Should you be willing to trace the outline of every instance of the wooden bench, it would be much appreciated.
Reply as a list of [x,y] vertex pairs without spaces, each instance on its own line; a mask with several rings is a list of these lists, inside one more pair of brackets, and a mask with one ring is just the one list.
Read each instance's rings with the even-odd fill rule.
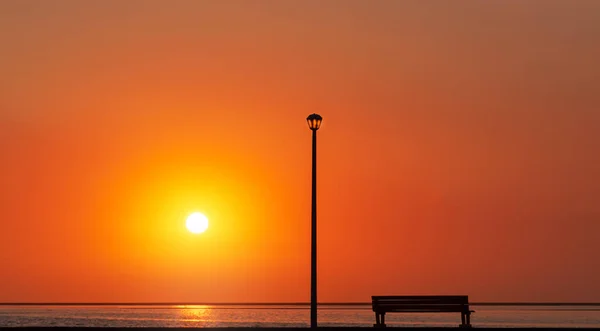
[[408,313],[442,313],[461,312],[461,322],[460,327],[470,327],[470,314],[475,311],[469,309],[468,296],[372,296],[372,307],[376,317],[376,322],[375,327],[385,327],[385,314],[389,312]]

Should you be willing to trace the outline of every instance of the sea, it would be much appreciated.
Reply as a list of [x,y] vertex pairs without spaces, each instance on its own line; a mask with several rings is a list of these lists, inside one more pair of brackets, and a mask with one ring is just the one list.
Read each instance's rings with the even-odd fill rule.
[[[310,322],[310,307],[306,304],[248,304],[180,305],[162,304],[150,305],[117,304],[89,305],[5,305],[0,305],[0,327],[31,327],[35,326],[78,327],[308,327]],[[472,304],[473,313],[471,322],[473,327],[516,328],[521,327],[541,327],[600,328],[600,304],[571,306],[566,304],[541,306],[531,305],[482,305]],[[332,327],[372,327],[376,320],[370,304],[328,304],[318,306],[318,325]],[[460,322],[460,313],[424,313],[418,314],[406,313],[386,314],[386,325],[393,327],[456,327]]]

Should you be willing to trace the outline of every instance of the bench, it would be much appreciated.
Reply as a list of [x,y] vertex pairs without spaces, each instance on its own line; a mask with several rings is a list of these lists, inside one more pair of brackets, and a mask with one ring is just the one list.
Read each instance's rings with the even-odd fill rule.
[[389,312],[408,313],[443,313],[460,312],[461,316],[461,323],[460,327],[470,327],[470,314],[475,311],[469,309],[468,296],[372,296],[372,307],[376,317],[376,322],[375,327],[385,327],[385,314]]

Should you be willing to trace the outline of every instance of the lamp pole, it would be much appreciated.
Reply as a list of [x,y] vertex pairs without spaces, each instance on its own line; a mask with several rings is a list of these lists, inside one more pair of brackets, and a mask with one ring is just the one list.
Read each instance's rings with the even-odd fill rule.
[[316,161],[317,133],[322,121],[322,117],[317,114],[312,114],[307,117],[307,120],[309,127],[312,131],[312,192],[311,215],[311,307],[310,316],[311,328],[317,328],[317,224],[316,220],[317,216],[316,209]]

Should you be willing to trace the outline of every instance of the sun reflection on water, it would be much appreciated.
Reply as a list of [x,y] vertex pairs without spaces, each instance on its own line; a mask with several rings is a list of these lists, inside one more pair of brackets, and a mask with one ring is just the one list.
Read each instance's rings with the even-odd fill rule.
[[191,322],[211,322],[212,309],[210,309],[210,306],[204,305],[179,305],[175,307],[179,310],[179,314],[182,321]]

